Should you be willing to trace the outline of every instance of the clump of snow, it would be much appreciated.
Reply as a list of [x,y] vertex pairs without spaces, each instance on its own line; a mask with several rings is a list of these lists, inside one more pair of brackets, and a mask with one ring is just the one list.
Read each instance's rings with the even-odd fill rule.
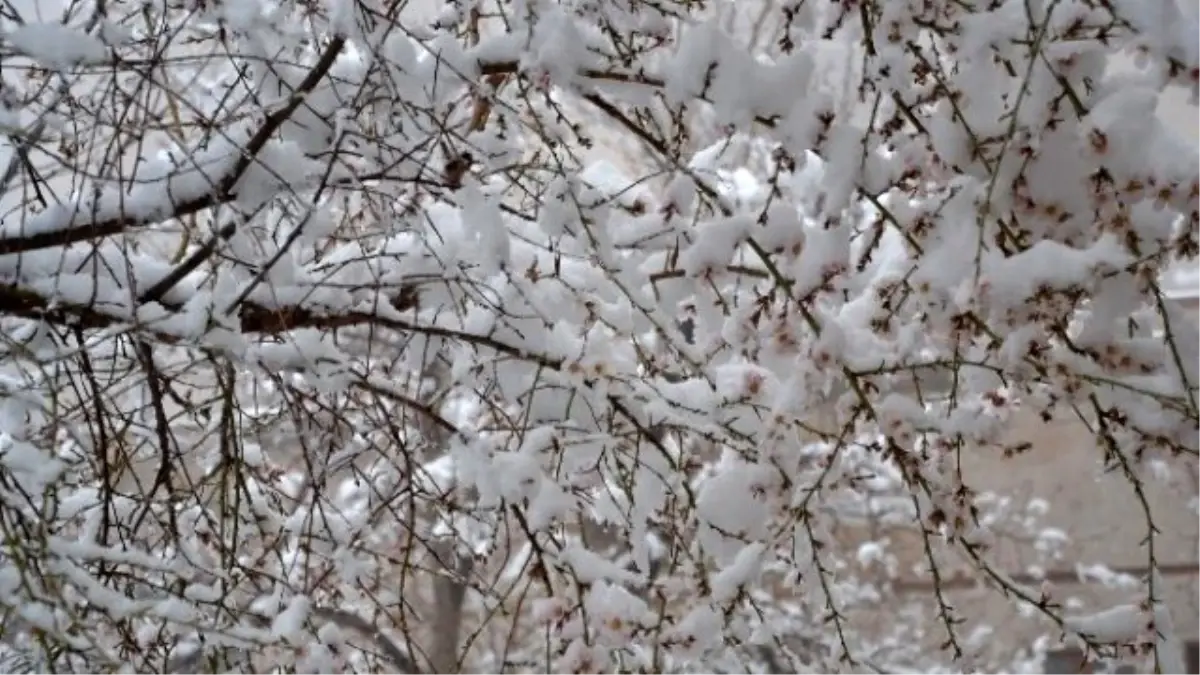
[[0,36],[0,41],[49,69],[64,70],[81,65],[102,63],[110,58],[109,48],[101,39],[78,29],[61,23],[43,22],[30,22],[5,30]]

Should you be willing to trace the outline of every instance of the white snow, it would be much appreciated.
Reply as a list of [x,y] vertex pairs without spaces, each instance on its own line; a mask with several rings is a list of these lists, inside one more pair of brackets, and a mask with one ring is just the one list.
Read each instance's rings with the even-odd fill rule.
[[101,39],[75,28],[60,23],[40,22],[31,22],[6,30],[0,35],[0,43],[6,44],[48,68],[55,69],[67,69],[78,65],[100,63],[109,59],[109,49]]

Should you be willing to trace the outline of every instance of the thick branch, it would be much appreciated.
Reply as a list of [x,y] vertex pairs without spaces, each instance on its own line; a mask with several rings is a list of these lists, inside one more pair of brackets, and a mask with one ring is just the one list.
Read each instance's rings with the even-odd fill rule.
[[[45,231],[0,238],[0,255],[14,254],[67,245],[91,239],[119,234],[130,229],[151,225],[167,219],[189,215],[210,207],[229,202],[234,198],[233,189],[271,138],[299,107],[305,98],[328,73],[344,47],[345,38],[335,35],[312,69],[297,87],[285,105],[268,116],[260,128],[256,131],[229,170],[207,190],[173,204],[170,213],[164,214],[150,210],[144,213],[121,213],[116,216],[76,225],[75,219],[82,215],[90,219],[92,214],[76,211],[69,216],[65,227],[51,227]],[[160,293],[171,287],[191,270],[184,269],[177,275],[170,275],[158,284],[166,287]],[[221,233],[225,239],[232,235],[231,231]]]
[[[39,294],[14,286],[0,286],[0,314],[39,320],[86,329],[97,329],[130,322],[130,320],[107,312],[100,306],[54,302]],[[276,334],[300,328],[334,328],[371,323],[377,319],[371,314],[359,312],[330,315],[299,307],[273,309],[247,302],[241,305],[237,314],[242,333]],[[407,286],[388,300],[399,312],[414,308],[418,299],[416,289]],[[143,327],[145,331],[168,343],[178,342],[180,337],[149,325]],[[181,307],[161,303],[170,312],[182,311]]]

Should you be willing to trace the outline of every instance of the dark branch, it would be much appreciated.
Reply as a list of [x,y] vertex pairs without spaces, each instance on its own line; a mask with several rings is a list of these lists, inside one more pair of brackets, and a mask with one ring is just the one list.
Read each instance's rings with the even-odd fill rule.
[[[0,286],[0,314],[38,320],[85,329],[98,329],[130,321],[117,315],[106,312],[100,303],[89,305],[55,302],[39,294],[14,286]],[[299,328],[335,328],[372,323],[377,319],[369,314],[358,312],[335,315],[330,315],[298,307],[272,309],[244,302],[236,314],[242,333],[276,334]],[[405,287],[389,299],[391,305],[400,312],[416,307],[418,295],[414,287]],[[152,324],[140,327],[165,342],[174,343],[179,341],[179,336],[155,329]],[[164,308],[170,312],[182,312],[182,307],[161,302]]]

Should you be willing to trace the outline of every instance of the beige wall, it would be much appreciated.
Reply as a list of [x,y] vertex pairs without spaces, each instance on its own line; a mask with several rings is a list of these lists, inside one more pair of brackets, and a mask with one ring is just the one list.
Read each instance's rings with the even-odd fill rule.
[[[1101,472],[1102,455],[1092,434],[1080,423],[1063,420],[1047,424],[1031,415],[1019,420],[1012,433],[1013,439],[1032,442],[1034,454],[1016,462],[981,455],[968,469],[973,484],[1005,493],[1026,493],[1044,498],[1051,504],[1046,523],[1067,532],[1071,538],[1065,552],[1065,561],[1087,564],[1101,563],[1112,567],[1135,568],[1147,565],[1147,551],[1143,545],[1148,529],[1144,510],[1128,480],[1123,475]],[[1147,499],[1158,532],[1155,537],[1157,562],[1162,566],[1192,565],[1193,573],[1170,575],[1168,583],[1173,589],[1171,607],[1179,630],[1193,639],[1197,637],[1197,578],[1193,569],[1197,560],[1198,532],[1196,512],[1188,505],[1196,493],[1196,461],[1179,462],[1174,468],[1174,481],[1146,481]],[[1102,592],[1095,583],[1086,587],[1061,584],[1059,590],[1096,603],[1117,600],[1120,593]]]

